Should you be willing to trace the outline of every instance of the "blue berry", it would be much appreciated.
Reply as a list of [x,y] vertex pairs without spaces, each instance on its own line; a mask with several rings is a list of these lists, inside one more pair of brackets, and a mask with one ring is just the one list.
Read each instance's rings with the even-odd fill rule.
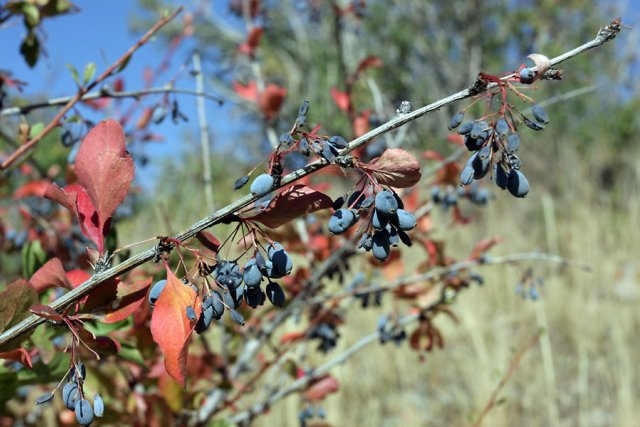
[[508,177],[507,188],[512,195],[519,198],[523,198],[528,194],[529,190],[529,184],[527,179],[524,174],[517,170],[512,169]]
[[328,226],[329,231],[333,234],[342,234],[357,221],[354,213],[350,210],[345,208],[341,208],[336,211],[331,217],[329,221]]
[[189,321],[195,321],[197,318],[195,310],[193,306],[187,306],[186,309],[186,317],[187,317]]
[[234,183],[234,190],[240,189],[241,188],[249,181],[250,177],[247,175],[237,179]]
[[94,418],[94,413],[90,402],[86,399],[76,400],[74,409],[76,417],[78,423],[85,426],[91,424]]
[[398,207],[398,203],[396,199],[391,191],[384,190],[377,193],[375,199],[375,207],[377,212],[383,216],[388,217],[392,215],[397,211]]
[[93,411],[96,417],[102,417],[104,413],[104,404],[103,400],[100,395],[97,392],[94,397]]
[[531,110],[534,117],[537,121],[544,124],[548,124],[549,123],[549,119],[547,114],[543,108],[542,108],[539,104],[535,103],[531,105]]
[[524,68],[519,72],[520,82],[524,84],[529,84],[533,83],[536,73],[536,72],[529,68]]
[[79,397],[80,397],[77,384],[75,383],[66,383],[63,388],[62,396],[66,407],[71,410],[75,410],[75,404]]
[[262,273],[258,267],[255,258],[251,258],[245,265],[243,272],[243,277],[245,284],[249,287],[254,287],[259,286],[262,279]]
[[286,298],[284,293],[282,289],[277,283],[273,282],[269,282],[267,286],[265,291],[267,297],[272,304],[277,307],[280,308],[285,304]]
[[408,231],[416,227],[417,223],[414,215],[402,209],[398,209],[397,213],[398,223],[398,227],[404,231]]
[[462,122],[464,118],[464,112],[458,112],[457,114],[452,117],[448,126],[448,130],[452,130],[458,127]]
[[373,241],[372,252],[375,258],[382,262],[386,261],[390,254],[390,250],[389,233],[385,230],[381,230],[374,233],[372,241]]
[[513,133],[508,137],[507,141],[507,145],[506,149],[508,153],[514,153],[518,151],[520,146],[520,141],[519,137],[517,133]]
[[155,303],[164,289],[166,285],[167,281],[163,279],[154,284],[151,289],[149,295],[149,301],[152,307]]
[[272,176],[268,174],[261,174],[253,181],[250,187],[251,193],[259,197],[265,196],[272,191],[274,184],[274,180]]

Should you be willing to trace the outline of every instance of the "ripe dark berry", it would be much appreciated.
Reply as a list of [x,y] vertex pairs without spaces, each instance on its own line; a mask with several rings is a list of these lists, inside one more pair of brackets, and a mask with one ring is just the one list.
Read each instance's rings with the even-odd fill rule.
[[513,133],[508,137],[507,141],[507,145],[506,149],[508,153],[514,153],[518,151],[520,146],[520,141],[519,137],[517,133]]
[[195,321],[197,318],[195,310],[193,306],[187,306],[186,309],[186,315],[189,321]]
[[475,123],[474,121],[468,121],[461,124],[458,129],[458,133],[462,135],[466,135],[470,133]]
[[91,424],[94,418],[94,413],[90,402],[86,399],[76,400],[74,409],[76,417],[78,423],[85,426]]
[[354,213],[350,210],[345,208],[341,208],[336,211],[331,217],[329,221],[328,226],[329,231],[333,234],[342,234],[357,221]]
[[[214,315],[214,310],[213,306],[209,304],[205,308],[205,304],[203,301],[202,311],[197,323],[195,327],[195,331],[200,334],[206,331],[209,327],[212,322]],[[95,413],[95,406],[94,411]]]
[[80,397],[77,384],[75,383],[66,383],[63,388],[62,397],[66,407],[71,410],[75,410],[75,404],[79,397]]
[[245,300],[248,305],[253,308],[257,308],[259,305],[263,305],[265,300],[266,300],[266,296],[263,290],[258,286],[250,288],[248,287],[244,295]]
[[523,173],[518,170],[513,170],[513,168],[509,174],[507,185],[507,188],[512,195],[516,197],[523,198],[528,194],[529,190],[529,184],[527,179]]
[[347,147],[348,143],[343,137],[339,136],[331,136],[333,137],[329,138],[328,142],[336,148],[339,149],[343,149]]
[[398,221],[398,227],[403,230],[408,231],[416,227],[417,223],[414,215],[402,209],[398,209],[397,213]]
[[373,236],[373,241],[372,252],[375,258],[382,262],[386,261],[390,254],[390,250],[389,233],[385,230],[381,230],[375,232]]
[[234,189],[236,190],[241,188],[249,181],[250,177],[247,175],[237,179],[234,183]]
[[474,178],[474,168],[469,164],[467,164],[462,170],[460,174],[460,183],[463,185],[468,185],[472,183]]
[[495,181],[497,186],[502,189],[506,189],[507,188],[508,180],[508,174],[500,164],[497,164],[494,170]]
[[231,319],[237,324],[241,326],[245,325],[245,320],[241,313],[233,309],[230,312]]
[[262,273],[258,267],[255,258],[251,258],[245,265],[243,272],[243,279],[245,283],[248,287],[254,287],[259,286],[262,279]]
[[259,197],[264,196],[273,190],[274,180],[272,176],[268,174],[261,174],[253,181],[250,187],[251,193]]
[[101,417],[104,415],[104,404],[103,400],[100,395],[97,392],[94,397],[93,411],[96,417]]
[[269,283],[266,287],[265,292],[267,297],[272,304],[277,307],[280,308],[285,304],[286,298],[284,293],[282,289],[277,283],[273,282],[269,282]]
[[519,73],[520,78],[520,82],[524,84],[529,84],[533,83],[536,73],[536,72],[529,68],[523,68]]
[[383,216],[388,217],[392,215],[397,211],[398,207],[398,203],[396,199],[391,191],[384,190],[377,193],[375,199],[375,207],[377,212]]
[[471,129],[469,135],[471,138],[478,139],[488,127],[488,123],[484,121],[476,121]]
[[544,129],[544,126],[541,125],[533,121],[528,118],[523,116],[523,121],[526,126],[533,130],[539,131]]
[[448,130],[452,130],[458,127],[462,122],[464,118],[464,112],[458,112],[457,114],[452,117],[448,126]]
[[510,129],[508,124],[506,120],[503,118],[499,118],[501,119],[498,119],[495,126],[495,130],[497,133],[501,138],[505,136],[509,133]]
[[54,398],[54,394],[50,392],[44,394],[39,396],[35,401],[36,404],[39,405],[49,401]]
[[534,117],[537,121],[543,124],[547,124],[549,123],[549,119],[547,114],[543,108],[542,108],[539,104],[535,103],[531,105],[531,110]]
[[163,290],[166,285],[167,281],[163,279],[155,283],[152,287],[149,294],[149,301],[152,307],[155,303],[159,297]]

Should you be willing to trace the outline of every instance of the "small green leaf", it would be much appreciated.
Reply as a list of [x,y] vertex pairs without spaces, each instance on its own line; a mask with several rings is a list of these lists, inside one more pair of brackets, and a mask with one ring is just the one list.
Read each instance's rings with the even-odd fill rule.
[[46,255],[39,240],[34,240],[23,246],[22,253],[22,269],[23,277],[31,277],[35,271],[41,267],[46,262]]
[[33,31],[29,31],[23,40],[20,49],[20,53],[29,67],[33,68],[37,62],[39,56],[40,50],[40,43],[37,37]]
[[90,62],[85,66],[83,78],[83,85],[85,85],[90,82],[93,78],[96,72],[96,65],[94,62]]
[[39,24],[40,20],[40,14],[39,10],[37,6],[33,4],[24,2],[22,5],[22,14],[24,15],[24,19],[25,25],[29,28],[35,27]]
[[66,66],[70,71],[73,79],[78,86],[80,86],[80,84],[79,75],[77,70],[74,66],[70,64],[66,64]]
[[45,124],[42,122],[38,122],[30,126],[29,133],[29,138],[32,139],[34,138],[42,132],[45,128]]

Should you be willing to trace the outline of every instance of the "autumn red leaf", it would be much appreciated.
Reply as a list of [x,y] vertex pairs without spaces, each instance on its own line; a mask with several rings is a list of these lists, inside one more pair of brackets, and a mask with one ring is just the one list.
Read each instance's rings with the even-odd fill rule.
[[132,314],[142,303],[147,294],[147,290],[152,281],[152,277],[147,279],[139,280],[131,284],[115,279],[110,280],[94,290],[88,297],[83,307],[82,312],[102,316],[105,323],[114,323],[125,319]]
[[63,322],[63,317],[52,308],[48,306],[39,304],[32,306],[29,310],[30,312],[46,319],[58,322]]
[[239,48],[239,52],[250,56],[253,55],[255,50],[258,46],[264,32],[264,29],[261,27],[254,27],[249,33],[245,42],[242,43]]
[[[128,192],[134,177],[135,168],[133,160],[126,149],[124,133],[120,124],[114,120],[107,120],[100,123],[90,131],[81,144],[76,158],[75,169],[79,184],[85,189],[95,210],[97,217],[98,228],[103,237],[107,234],[112,215],[125,198]],[[99,240],[98,249],[100,253],[104,252],[103,239]],[[80,212],[80,206],[83,201],[79,193],[77,204]]]
[[74,288],[67,277],[61,261],[57,258],[54,258],[48,261],[33,274],[29,280],[36,292],[40,293],[47,289],[55,287],[60,287],[70,289]]
[[31,358],[28,352],[23,348],[19,348],[9,351],[0,353],[0,359],[10,360],[21,363],[23,366],[33,368]]
[[271,83],[265,87],[264,91],[259,94],[258,105],[267,120],[271,119],[277,115],[284,101],[287,91],[286,89],[275,84]]
[[471,252],[469,256],[469,260],[477,260],[494,246],[502,242],[503,238],[499,237],[500,236],[496,236],[491,238],[487,238],[479,241],[475,246]]
[[13,193],[13,198],[17,199],[30,196],[43,197],[46,191],[50,184],[50,181],[45,179],[31,181],[17,188]]
[[155,303],[151,320],[151,330],[154,341],[158,344],[162,351],[165,359],[165,368],[168,374],[185,387],[186,377],[186,364],[191,334],[196,322],[189,320],[186,316],[187,307],[192,306],[196,313],[196,318],[200,316],[201,306],[198,296],[192,288],[183,284],[166,265],[167,281],[164,289]]
[[329,90],[333,100],[339,109],[346,112],[349,111],[350,105],[350,99],[349,94],[341,91],[334,87]]
[[387,185],[398,188],[406,188],[414,185],[421,179],[421,172],[419,163],[413,155],[405,150],[397,148],[391,148],[384,151],[384,153],[367,164],[360,164],[361,169],[368,173],[382,185]]
[[197,232],[196,237],[201,244],[205,247],[215,253],[218,253],[221,243],[212,233],[206,231],[202,231],[198,233]]
[[253,80],[244,85],[238,82],[233,82],[232,86],[237,95],[249,101],[256,102],[258,98],[258,93],[256,84]]
[[312,402],[316,402],[324,399],[328,395],[335,392],[339,390],[339,385],[337,379],[330,375],[326,375],[321,377],[313,382],[311,384],[304,393],[305,397]]
[[333,203],[331,198],[325,194],[304,185],[298,184],[286,188],[272,199],[270,203],[264,211],[248,219],[260,222],[266,226],[272,228],[276,228],[281,226],[300,216],[331,207]]
[[9,284],[0,294],[0,331],[12,326],[21,320],[29,314],[28,309],[38,301],[36,292],[32,285],[27,281],[22,278]]
[[378,68],[382,66],[383,65],[383,61],[379,57],[373,56],[368,56],[361,61],[358,66],[357,69],[356,73],[358,74],[364,71],[369,68]]
[[91,277],[91,275],[87,272],[83,270],[74,269],[66,273],[66,275],[69,280],[74,288],[78,286],[83,283]]

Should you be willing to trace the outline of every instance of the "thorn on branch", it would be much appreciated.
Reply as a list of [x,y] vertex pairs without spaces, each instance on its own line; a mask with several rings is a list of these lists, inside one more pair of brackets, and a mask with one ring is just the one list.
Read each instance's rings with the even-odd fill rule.
[[175,247],[175,243],[170,242],[168,237],[159,236],[160,242],[154,247],[154,251],[153,262],[158,263],[163,260],[167,260],[171,252]]
[[563,70],[561,69],[549,68],[548,70],[543,73],[540,77],[541,80],[562,80],[563,78]]
[[471,96],[474,96],[480,93],[485,91],[489,82],[484,76],[483,72],[479,73],[477,78],[473,85],[468,89]]

